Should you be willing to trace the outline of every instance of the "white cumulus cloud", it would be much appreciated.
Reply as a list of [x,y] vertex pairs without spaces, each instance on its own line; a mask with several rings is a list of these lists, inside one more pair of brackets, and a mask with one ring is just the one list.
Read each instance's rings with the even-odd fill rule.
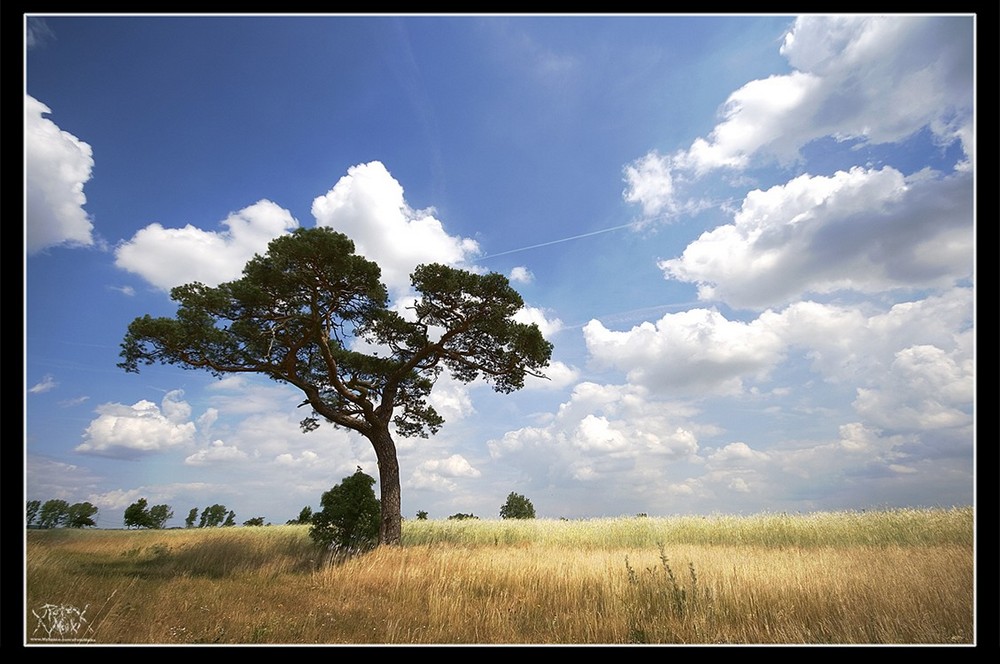
[[681,257],[657,263],[668,279],[698,284],[700,299],[721,301],[736,307],[760,308],[793,301],[808,293],[827,293],[838,290],[879,292],[896,287],[946,287],[971,275],[973,248],[972,178],[965,173],[942,179],[930,177],[904,178],[900,172],[888,167],[878,170],[855,168],[829,177],[804,175],[764,191],[750,191],[732,223],[702,234],[685,249]]
[[121,243],[115,250],[115,264],[120,268],[139,275],[158,288],[168,290],[175,286],[196,281],[212,286],[239,278],[246,263],[256,254],[266,253],[268,242],[294,229],[299,225],[289,211],[270,201],[262,200],[228,216],[221,224],[227,230],[219,231],[205,231],[190,224],[182,228],[165,228],[157,222],[140,229],[130,240]]
[[380,265],[383,281],[394,295],[405,295],[410,287],[410,274],[420,264],[436,262],[454,266],[464,263],[480,252],[475,240],[447,234],[441,221],[435,218],[433,209],[415,210],[405,201],[403,188],[380,161],[353,166],[326,194],[315,199],[311,208],[318,226],[327,226],[344,233],[355,242],[356,252]]
[[221,440],[216,440],[207,448],[200,450],[189,456],[184,461],[185,465],[202,466],[217,463],[224,463],[243,460],[247,458],[247,454],[235,445],[227,445]]
[[459,487],[452,478],[473,478],[480,477],[481,472],[470,464],[462,455],[454,454],[447,458],[427,460],[418,465],[407,483],[408,487],[416,489],[427,489],[437,491],[454,491]]
[[182,401],[183,391],[175,390],[165,394],[160,406],[144,399],[130,406],[117,403],[104,404],[97,409],[98,417],[89,424],[84,433],[84,442],[76,447],[75,451],[86,454],[120,458],[132,458],[187,446],[193,443],[196,429],[194,423],[182,420],[182,416],[190,411],[189,405]]
[[51,108],[26,94],[24,112],[24,138],[26,217],[26,249],[29,255],[57,245],[78,246],[94,245],[92,220],[84,208],[86,201],[84,186],[90,179],[94,163],[92,147],[64,130],[43,116],[52,113]]

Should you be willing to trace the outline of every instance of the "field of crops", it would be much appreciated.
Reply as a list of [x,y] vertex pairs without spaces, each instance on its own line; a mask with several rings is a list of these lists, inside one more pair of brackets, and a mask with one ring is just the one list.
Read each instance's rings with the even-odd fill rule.
[[306,525],[134,531],[57,529],[27,531],[25,543],[25,641],[26,645],[117,644],[912,644],[965,645],[974,644],[974,512],[968,507],[954,509],[694,517],[638,517],[588,520],[404,521],[402,546],[380,549],[344,560],[334,559],[311,543]]

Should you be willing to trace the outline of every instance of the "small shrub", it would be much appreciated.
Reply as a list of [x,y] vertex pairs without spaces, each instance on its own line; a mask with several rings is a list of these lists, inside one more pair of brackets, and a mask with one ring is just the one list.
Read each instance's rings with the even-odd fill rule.
[[373,548],[377,541],[381,519],[380,502],[376,497],[372,488],[376,480],[364,473],[359,465],[355,473],[322,495],[320,511],[313,513],[310,535],[314,542],[328,549],[351,554]]

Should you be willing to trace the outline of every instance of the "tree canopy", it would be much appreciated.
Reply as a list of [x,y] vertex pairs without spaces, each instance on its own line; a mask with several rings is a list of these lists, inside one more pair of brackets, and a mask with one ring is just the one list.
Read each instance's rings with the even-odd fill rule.
[[535,518],[535,510],[531,501],[523,495],[511,492],[500,509],[500,517],[503,519],[531,519]]
[[439,264],[419,265],[410,278],[418,299],[404,315],[391,308],[378,265],[354,253],[354,243],[343,234],[321,227],[298,230],[272,240],[265,255],[257,255],[245,265],[242,278],[213,287],[196,282],[173,288],[170,297],[178,303],[176,318],[139,317],[130,324],[122,344],[120,367],[134,373],[143,365],[161,363],[208,371],[217,376],[238,373],[257,373],[299,389],[312,413],[301,421],[303,431],[312,431],[323,421],[361,433],[372,443],[378,461],[381,496],[380,543],[400,543],[400,485],[398,461],[390,424],[398,435],[425,437],[436,432],[444,421],[427,400],[443,368],[460,381],[469,382],[482,377],[497,391],[505,394],[523,387],[526,375],[541,376],[553,350],[536,325],[516,322],[513,318],[524,302],[502,274],[477,274]]
[[78,528],[97,526],[93,518],[98,512],[98,508],[89,502],[82,502],[70,505],[67,514],[65,523],[67,527]]
[[368,549],[377,542],[380,523],[380,504],[373,491],[374,478],[365,474],[359,466],[353,475],[344,478],[342,482],[323,494],[321,498],[321,509],[312,515],[310,534],[311,538],[320,545],[348,552],[354,552]]

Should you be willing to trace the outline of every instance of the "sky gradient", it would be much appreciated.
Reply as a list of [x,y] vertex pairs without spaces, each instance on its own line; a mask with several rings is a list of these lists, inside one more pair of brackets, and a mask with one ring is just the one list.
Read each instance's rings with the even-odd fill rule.
[[547,376],[508,396],[442,376],[431,400],[447,422],[431,439],[398,439],[404,517],[444,518],[459,511],[494,520],[511,490],[528,496],[541,518],[801,511],[972,505],[975,495],[975,17],[971,15],[499,16],[30,16],[25,18],[25,499],[94,503],[99,527],[122,527],[122,511],[138,498],[171,506],[178,526],[191,509],[221,503],[243,520],[285,523],[359,467],[377,478],[374,453],[365,438],[329,425],[303,435],[299,392],[270,380],[155,366],[129,375],[116,366],[127,326],[137,315],[172,316],[169,288],[196,280],[211,285],[238,278],[246,261],[295,227],[329,226],[350,236],[361,254],[377,262],[396,308],[411,302],[410,272],[426,261],[505,274],[525,299],[519,320],[537,323],[555,348]]

